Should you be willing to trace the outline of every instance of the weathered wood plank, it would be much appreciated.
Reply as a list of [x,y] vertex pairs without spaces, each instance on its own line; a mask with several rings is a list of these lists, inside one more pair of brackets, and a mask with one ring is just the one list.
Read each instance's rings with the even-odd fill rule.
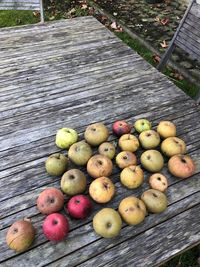
[[[185,105],[180,105],[180,102],[172,102],[173,106],[170,106],[164,103],[160,106],[159,110],[155,109],[154,106],[148,106],[144,109],[142,114],[136,109],[134,109],[130,112],[127,111],[119,116],[122,118],[124,118],[132,124],[134,121],[142,116],[149,119],[153,124],[155,128],[159,120],[166,119],[172,120],[176,123],[177,127],[177,134],[179,135],[182,133],[187,132],[188,129],[195,133],[194,128],[195,125],[193,124],[191,122],[190,112],[191,110],[191,116],[194,116],[194,110],[196,110],[196,106],[194,102],[190,100],[183,104]],[[32,161],[38,158],[47,157],[45,156],[59,151],[53,144],[52,141],[54,139],[54,135],[47,138],[39,140],[39,141],[27,144],[26,147],[22,146],[17,148],[13,147],[1,153],[0,157],[1,161],[1,167],[0,165],[1,172],[5,169],[19,165],[28,161]],[[80,134],[84,131],[85,126],[76,128],[79,133],[80,138],[84,137]],[[110,126],[112,122],[112,118],[107,118],[109,119],[104,121],[109,127],[111,131]],[[188,138],[188,134],[185,134],[186,142],[192,141],[193,137],[195,141],[195,136],[191,136],[191,140]],[[190,123],[193,125],[189,125],[185,130],[184,126],[182,129],[183,122],[188,122],[184,124]],[[65,113],[65,109],[62,109],[61,112],[57,111],[59,115]],[[32,153],[28,153],[29,149],[31,149]],[[22,116],[22,121],[26,120]],[[15,160],[13,160],[13,155],[15,156]],[[6,171],[5,176],[8,175]],[[16,128],[16,125],[12,126]]]
[[[137,227],[133,227],[129,226],[123,228],[119,238],[116,238],[112,240],[113,241],[109,240],[103,239],[105,240],[100,239],[93,243],[87,246],[80,249],[73,253],[63,257],[53,262],[48,265],[50,267],[65,267],[66,265],[66,261],[69,266],[77,266],[77,264],[85,261],[97,255],[103,251],[111,248],[119,244],[123,241],[124,241],[126,237],[130,237],[130,233],[136,232],[138,233],[142,231],[143,228],[144,230],[144,225],[138,225]],[[200,197],[200,193],[196,193],[185,199],[175,204],[169,206],[168,209],[167,216],[163,213],[159,215],[159,218],[155,215],[151,215],[146,218],[146,222],[147,222],[149,228],[154,227],[158,222],[158,218],[160,222],[159,223],[166,220],[167,217],[168,221],[171,217],[174,217],[175,213],[175,207],[180,213],[183,211],[194,206],[198,203],[197,198]],[[185,209],[184,209],[182,205],[184,202],[185,206]],[[124,259],[124,263],[126,262]]]
[[[200,205],[198,205],[176,216],[172,219],[161,224],[149,230],[133,239],[130,239],[122,243],[116,247],[92,259],[87,261],[80,265],[85,267],[90,266],[120,266],[121,264],[124,266],[130,266],[137,262],[137,267],[149,266],[147,265],[154,266],[159,265],[167,259],[172,257],[176,255],[180,250],[186,249],[192,245],[199,242],[200,234],[200,228],[199,219],[196,215],[200,213]],[[121,255],[126,255],[126,262]],[[165,233],[166,234],[162,235],[163,229],[165,229]],[[140,244],[140,246],[136,247],[135,244]],[[162,244],[162,250],[161,248],[160,244]],[[140,249],[142,246],[142,250]]]
[[[32,263],[41,266],[57,259],[64,255],[68,254],[99,239],[101,239],[93,231],[91,223],[78,228],[70,233],[68,238],[66,242],[62,242],[58,244],[52,244],[49,242],[45,243],[45,238],[40,239],[40,242],[44,242],[38,247],[36,247],[26,253],[26,257],[24,257],[24,254],[18,256],[17,260],[20,262],[18,263],[24,265],[24,260],[30,259]],[[173,186],[169,187],[168,194],[169,200],[169,204],[175,203],[183,199],[187,199],[187,196],[193,195],[194,193],[198,193],[199,181],[195,176],[187,180],[184,180],[178,183]],[[128,237],[127,234],[123,235],[123,232],[117,239],[123,236],[127,239],[127,237],[129,238],[141,232],[137,229],[142,227],[142,232],[149,228],[148,218],[155,220],[155,217],[157,217],[158,222],[153,225],[158,224],[160,219],[163,219],[162,215],[149,215],[144,223],[136,227],[132,227],[133,231],[130,232],[130,226],[129,229],[129,233]],[[126,190],[125,190],[120,186],[116,189],[119,190],[118,194],[116,195],[117,201],[113,199],[110,203],[104,206],[117,207],[120,199],[128,195]],[[180,209],[185,208],[184,201],[179,204],[177,210],[175,205],[172,209],[177,212],[174,214],[180,213]],[[6,258],[15,254],[12,251],[7,249],[3,255],[7,254]],[[45,256],[42,262],[40,260],[40,255],[42,249],[44,255],[45,250]],[[5,230],[1,230],[0,234],[5,235]],[[168,213],[168,208],[163,214],[163,215]],[[55,251],[52,254],[52,248]],[[2,252],[6,249],[1,249]],[[125,194],[121,195],[123,191]],[[39,235],[40,235],[41,230],[40,228]],[[1,258],[3,261],[5,258]],[[138,194],[140,195],[142,191]],[[103,251],[105,248],[103,246]],[[104,241],[103,239],[100,241]],[[73,241],[76,240],[76,242]]]
[[190,11],[190,15],[191,14],[199,19],[199,23],[200,21],[200,4],[196,2],[195,1]]

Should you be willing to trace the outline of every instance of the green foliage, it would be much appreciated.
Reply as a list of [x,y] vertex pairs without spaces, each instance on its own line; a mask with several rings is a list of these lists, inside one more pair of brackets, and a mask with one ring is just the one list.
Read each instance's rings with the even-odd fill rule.
[[[147,61],[154,66],[156,66],[156,64],[153,59],[153,53],[149,50],[137,40],[132,38],[125,32],[116,32],[115,34],[129,46],[145,59]],[[164,74],[168,76],[173,82],[187,94],[191,97],[195,97],[200,90],[200,86],[197,86],[192,84],[187,80],[185,79],[181,80],[175,79],[172,77],[173,71],[171,68],[165,68]]]
[[9,27],[19,25],[29,24],[33,24],[39,22],[40,18],[35,16],[34,15],[32,11],[21,11],[11,10],[8,10],[4,11],[0,11],[0,27]]

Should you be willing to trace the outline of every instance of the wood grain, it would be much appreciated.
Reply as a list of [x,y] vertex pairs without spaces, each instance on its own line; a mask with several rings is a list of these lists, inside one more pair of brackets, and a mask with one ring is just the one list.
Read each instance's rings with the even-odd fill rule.
[[[42,266],[51,264],[51,266],[66,266],[66,261],[71,267],[80,264],[84,266],[103,264],[116,266],[122,260],[116,255],[124,243],[127,248],[127,257],[122,257],[125,265],[132,264],[132,258],[141,262],[138,250],[134,256],[131,252],[140,238],[142,245],[146,238],[152,243],[163,242],[169,234],[174,233],[170,241],[172,251],[163,246],[160,262],[169,258],[176,253],[200,240],[198,236],[194,237],[197,220],[191,216],[192,223],[194,229],[189,228],[188,233],[191,237],[186,243],[184,238],[179,237],[181,230],[175,227],[174,220],[186,216],[186,220],[196,208],[199,203],[200,143],[199,138],[200,108],[187,96],[163,75],[158,72],[111,33],[92,17],[45,23],[41,25],[37,25],[5,29],[0,32],[0,57],[1,61],[0,72],[1,83],[0,88],[0,119],[1,125],[0,132],[1,150],[0,159],[0,236],[1,266]],[[57,152],[68,153],[58,148],[54,145],[56,131],[63,126],[72,127],[78,131],[81,141],[85,129],[90,123],[102,121],[107,125],[111,134],[112,124],[116,119],[125,119],[132,124],[139,118],[146,118],[150,120],[154,130],[160,120],[172,120],[177,126],[177,134],[186,141],[189,154],[194,158],[197,168],[195,175],[187,180],[180,180],[170,175],[166,167],[167,161],[166,157],[163,172],[168,178],[170,186],[167,192],[169,203],[167,210],[158,216],[150,214],[145,219],[144,223],[135,227],[130,227],[124,224],[120,235],[117,239],[106,240],[96,235],[92,228],[92,216],[103,206],[117,208],[121,199],[131,194],[139,197],[143,191],[149,188],[148,181],[149,173],[145,171],[145,183],[139,188],[133,191],[128,190],[121,186],[119,179],[119,170],[115,165],[111,178],[115,184],[117,193],[111,202],[105,205],[95,204],[93,212],[85,221],[78,221],[69,218],[70,228],[69,237],[63,242],[56,244],[47,241],[42,233],[42,223],[45,217],[39,213],[35,205],[36,198],[41,191],[47,187],[53,186],[59,188],[60,177],[51,177],[46,174],[44,167],[44,161],[51,154]],[[32,247],[25,253],[17,254],[7,248],[5,241],[5,237],[8,227],[18,218],[23,218],[27,216],[31,218],[34,225],[37,229],[36,239]],[[151,247],[152,257],[146,258],[151,267],[157,264],[158,257]],[[164,232],[159,236],[154,234],[150,237],[149,231],[160,231],[163,225],[169,227],[169,232]],[[116,137],[110,134],[109,141],[116,143]],[[138,160],[142,152],[141,148],[137,153]],[[101,255],[105,255],[105,260],[100,263]],[[88,186],[92,179],[87,175]],[[183,231],[188,226],[186,222],[183,227]],[[72,163],[69,167],[76,167]],[[81,170],[86,171],[84,166]],[[69,200],[66,195],[65,201]],[[178,241],[175,246],[176,237]]]

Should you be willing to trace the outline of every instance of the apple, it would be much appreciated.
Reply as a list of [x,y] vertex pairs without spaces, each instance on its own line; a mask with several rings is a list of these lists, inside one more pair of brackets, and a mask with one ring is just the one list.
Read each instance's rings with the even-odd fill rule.
[[176,135],[176,128],[175,124],[169,121],[163,121],[159,122],[159,123],[157,127],[157,131],[162,138],[164,139],[170,137],[175,137]]
[[89,187],[89,193],[93,200],[97,202],[98,203],[106,203],[110,201],[114,195],[115,191],[115,187],[111,180],[109,178],[105,177],[99,177],[92,182]]
[[137,163],[137,159],[134,153],[127,151],[123,151],[119,153],[116,157],[116,163],[118,166],[118,167],[122,169],[131,165],[136,165]]
[[144,202],[139,199],[133,196],[130,196],[125,198],[120,202],[118,210],[121,216],[126,223],[130,225],[136,225],[140,223],[145,219],[146,213],[146,208]]
[[168,162],[168,168],[171,174],[179,178],[185,179],[191,176],[195,173],[196,167],[194,162],[190,156],[188,155],[184,155],[178,154],[180,155],[175,155],[170,158]]
[[93,221],[93,227],[96,233],[101,236],[105,238],[112,238],[118,236],[122,227],[122,221],[120,216],[118,212],[111,208],[105,208],[101,210],[94,216]]
[[146,131],[142,131],[144,132],[140,133],[139,138],[140,143],[144,149],[151,149],[155,148],[159,145],[160,141],[160,137],[158,133],[156,131],[152,130],[148,130]]
[[74,129],[68,128],[62,128],[57,131],[56,138],[56,144],[59,148],[64,149],[68,149],[73,143],[77,142],[78,138],[78,134],[77,133]]
[[102,176],[106,176],[106,177],[111,175],[112,173],[113,165],[111,160],[107,157],[106,156],[97,154],[90,158],[87,164],[87,171],[90,176],[94,178],[97,178]]
[[150,186],[153,190],[154,189],[158,190],[162,192],[166,191],[166,190],[168,187],[168,181],[167,179],[163,174],[159,173],[154,173],[154,174],[150,176],[149,181]]
[[148,150],[144,152],[143,152],[140,159],[142,166],[147,170],[151,172],[158,172],[163,168],[164,164],[164,160],[162,155],[159,151],[155,150]]
[[144,175],[143,171],[140,167],[135,165],[131,165],[131,166],[124,168],[120,174],[120,180],[123,185],[130,189],[134,189],[138,187],[143,183],[144,179]]
[[89,144],[93,146],[97,146],[104,142],[108,139],[109,135],[109,132],[106,126],[102,123],[96,123],[89,125],[86,129],[84,135],[85,139]]
[[59,213],[53,213],[49,215],[45,218],[45,219],[42,226],[44,235],[45,235],[48,240],[57,242],[63,240],[67,235],[69,230],[69,226],[67,218],[63,215]]
[[122,149],[120,150],[134,152],[139,148],[139,143],[138,138],[131,134],[125,134],[121,136],[118,143],[120,148]]
[[167,198],[164,193],[154,189],[149,189],[142,194],[141,198],[144,202],[146,206],[148,211],[154,213],[160,213],[164,211],[167,207]]
[[82,166],[86,164],[91,157],[93,152],[89,144],[88,145],[85,141],[82,141],[75,143],[69,147],[68,156],[71,161],[77,165]]
[[17,252],[23,252],[27,250],[31,245],[33,242],[35,238],[35,230],[30,220],[20,220],[13,223],[8,230],[8,231],[6,235],[6,241],[9,248],[16,251]]
[[182,154],[186,153],[186,146],[185,142],[181,139],[176,137],[167,137],[161,144],[161,149],[163,153],[169,157],[171,157],[177,154]]
[[59,176],[63,174],[67,169],[68,165],[68,161],[67,157],[62,154],[59,153],[55,153],[48,157],[45,163],[45,167],[48,174],[55,176]]
[[105,142],[101,144],[98,149],[99,154],[106,156],[111,159],[113,159],[115,155],[115,147],[112,143],[106,142]]
[[131,127],[127,122],[123,120],[121,120],[114,122],[114,123],[112,127],[113,133],[117,136],[122,136],[123,134],[127,134],[131,132]]
[[78,194],[83,193],[86,189],[87,183],[85,174],[81,171],[77,169],[71,169],[64,173],[61,179],[61,187],[62,191],[68,195],[72,196]]
[[139,119],[135,122],[134,126],[135,130],[139,133],[144,132],[142,131],[150,130],[151,128],[151,122],[150,122],[146,119]]
[[44,214],[50,214],[58,211],[62,209],[64,204],[64,196],[62,192],[59,189],[55,188],[48,188],[43,191],[42,191],[37,199],[37,207],[40,212]]
[[87,217],[90,213],[92,209],[92,204],[88,197],[84,195],[75,195],[77,196],[73,196],[68,202],[66,206],[66,208],[70,216],[77,219],[83,219]]

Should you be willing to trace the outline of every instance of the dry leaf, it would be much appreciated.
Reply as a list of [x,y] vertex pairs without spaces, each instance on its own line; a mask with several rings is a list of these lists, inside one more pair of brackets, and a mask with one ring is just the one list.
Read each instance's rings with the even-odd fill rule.
[[154,54],[152,58],[153,58],[153,60],[157,63],[159,63],[161,58],[160,57],[159,55],[155,54]]
[[110,26],[112,29],[117,30],[118,28],[116,22],[113,22]]
[[168,46],[168,45],[164,39],[162,43],[160,43],[160,44],[162,48],[167,48]]
[[81,9],[85,10],[85,8],[86,10],[88,6],[86,4],[82,4]]
[[160,18],[157,16],[154,20],[154,21],[159,22],[160,22]]
[[165,18],[161,20],[160,23],[165,26],[166,25],[169,23],[169,18]]
[[114,31],[117,32],[123,32],[123,31],[122,27],[117,26],[119,27]]

